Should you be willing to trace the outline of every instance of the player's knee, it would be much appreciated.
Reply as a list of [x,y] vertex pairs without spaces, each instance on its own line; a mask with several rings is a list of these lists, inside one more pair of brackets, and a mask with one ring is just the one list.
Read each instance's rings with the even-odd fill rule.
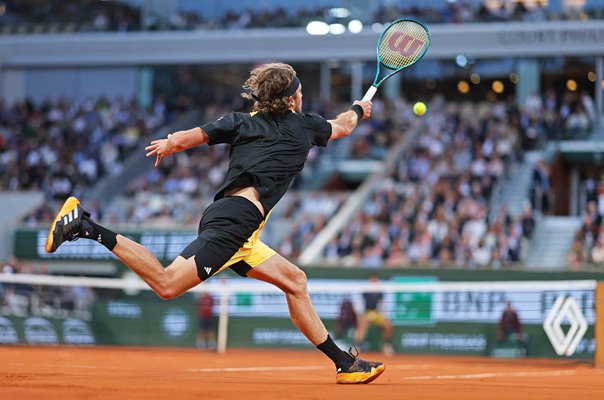
[[307,277],[304,271],[303,271],[298,268],[296,268],[294,273],[292,274],[291,283],[292,292],[298,295],[307,293]]

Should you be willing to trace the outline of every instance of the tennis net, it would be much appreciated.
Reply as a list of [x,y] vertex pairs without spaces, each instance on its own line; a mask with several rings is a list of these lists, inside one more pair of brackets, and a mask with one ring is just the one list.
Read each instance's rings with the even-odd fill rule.
[[[392,345],[397,353],[483,355],[507,357],[526,356],[595,359],[598,338],[596,326],[596,306],[602,307],[601,290],[595,280],[476,282],[441,282],[431,277],[399,276],[377,282],[352,279],[309,279],[308,288],[314,305],[331,334],[343,346],[361,345],[362,350],[379,350],[384,340],[383,319],[392,325]],[[161,300],[138,278],[122,279],[17,274],[0,274],[0,343],[160,346],[196,346],[201,329],[215,329],[218,352],[233,347],[308,347],[312,346],[290,321],[286,298],[276,287],[249,279],[220,276],[196,287],[179,298],[168,301]],[[377,294],[378,312],[362,341],[355,341],[355,321],[366,318],[365,301],[371,297],[367,293]],[[514,340],[501,336],[503,312],[507,304],[517,313],[522,331]],[[211,298],[209,305],[200,300]]]

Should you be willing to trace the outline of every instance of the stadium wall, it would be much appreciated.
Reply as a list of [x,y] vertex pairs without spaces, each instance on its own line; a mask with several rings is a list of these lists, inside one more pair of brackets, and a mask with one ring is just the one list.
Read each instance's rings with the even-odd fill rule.
[[53,99],[62,98],[74,101],[83,101],[90,98],[96,99],[102,97],[110,99],[119,98],[126,100],[138,96],[139,80],[139,69],[130,67],[115,67],[113,68],[62,68],[10,69],[0,71],[0,82],[1,96],[8,104],[28,98],[36,102],[40,102],[46,99]]

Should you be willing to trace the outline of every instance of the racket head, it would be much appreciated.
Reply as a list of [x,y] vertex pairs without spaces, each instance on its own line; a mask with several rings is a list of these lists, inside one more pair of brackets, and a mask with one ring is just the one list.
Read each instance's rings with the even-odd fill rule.
[[395,73],[414,64],[422,58],[427,51],[430,44],[431,38],[428,28],[421,22],[413,19],[403,18],[392,22],[383,32],[378,40],[377,53],[378,66],[382,65],[394,72],[384,77],[378,83],[379,73],[379,67],[374,80],[374,86],[377,86]]

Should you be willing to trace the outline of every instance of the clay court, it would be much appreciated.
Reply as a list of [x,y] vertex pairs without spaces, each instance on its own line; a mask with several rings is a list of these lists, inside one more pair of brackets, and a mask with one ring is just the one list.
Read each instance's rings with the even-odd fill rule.
[[[336,385],[333,366],[317,351],[230,350],[224,355],[190,349],[127,348],[105,347],[86,348],[66,347],[18,347],[0,347],[0,399],[90,399],[243,399],[248,400],[263,399],[447,399],[532,399],[555,400],[604,399],[604,370],[595,369],[591,363],[548,360],[508,360],[484,358],[412,356],[400,355],[384,359],[388,367],[379,379],[368,385]],[[381,355],[365,353],[364,357],[382,359]]]

